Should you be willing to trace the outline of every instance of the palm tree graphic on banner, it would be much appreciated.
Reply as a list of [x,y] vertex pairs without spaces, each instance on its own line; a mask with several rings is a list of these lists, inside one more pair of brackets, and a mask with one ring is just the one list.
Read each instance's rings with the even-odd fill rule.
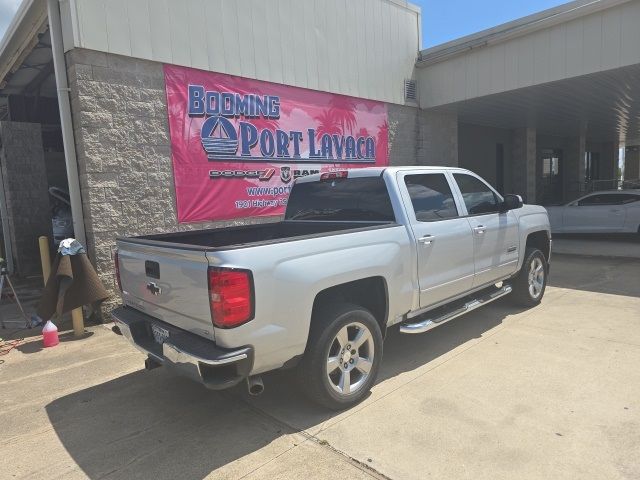
[[316,129],[316,137],[319,141],[325,133],[330,136],[335,134],[340,135],[343,133],[342,127],[340,123],[340,119],[335,110],[331,108],[323,111],[320,115],[313,117],[319,123]]
[[356,125],[356,117],[355,113],[356,107],[354,102],[346,97],[335,96],[330,99],[330,108],[335,111],[336,118],[341,127],[342,133],[346,135],[348,129],[350,134],[353,134],[353,129]]

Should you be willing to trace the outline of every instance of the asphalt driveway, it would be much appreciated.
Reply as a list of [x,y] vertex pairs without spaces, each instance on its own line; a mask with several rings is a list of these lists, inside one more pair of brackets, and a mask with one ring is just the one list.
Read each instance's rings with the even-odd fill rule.
[[640,261],[557,256],[553,260],[551,282],[542,305],[529,311],[518,310],[501,300],[422,335],[410,336],[389,332],[381,376],[370,397],[358,407],[336,414],[323,411],[303,401],[284,372],[265,376],[265,394],[249,398],[242,388],[221,393],[209,392],[160,368],[144,372],[142,355],[105,327],[94,327],[89,337],[75,342],[68,337],[57,348],[42,350],[36,338],[1,358],[0,373],[2,478],[179,479],[228,478],[471,478],[566,478],[639,479],[640,471]]

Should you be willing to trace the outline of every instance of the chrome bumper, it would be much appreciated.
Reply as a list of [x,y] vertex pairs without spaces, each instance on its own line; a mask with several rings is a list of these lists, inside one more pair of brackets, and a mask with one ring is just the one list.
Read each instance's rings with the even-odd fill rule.
[[[119,307],[112,312],[113,319],[121,334],[151,359],[159,364],[175,368],[178,373],[193,379],[203,384],[208,388],[216,390],[228,388],[237,384],[248,376],[253,365],[253,348],[248,346],[232,350],[220,348],[213,342],[192,333],[184,331],[129,307]],[[170,332],[162,344],[156,342],[151,331],[152,323]]]

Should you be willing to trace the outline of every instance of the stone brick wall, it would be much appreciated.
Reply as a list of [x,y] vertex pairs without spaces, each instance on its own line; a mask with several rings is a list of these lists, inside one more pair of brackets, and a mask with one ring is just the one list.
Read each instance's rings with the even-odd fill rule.
[[263,222],[273,220],[252,218],[233,221],[191,224],[178,224],[176,211],[163,70],[160,63],[81,49],[73,49],[66,54],[79,173],[89,256],[104,284],[115,293],[112,259],[116,236],[127,236]]
[[0,125],[0,167],[5,196],[11,244],[15,263],[15,272],[21,276],[36,275],[41,274],[41,268],[38,241],[38,237],[42,235],[52,238],[52,230],[48,188],[40,124],[3,121]]
[[388,104],[390,165],[431,165],[458,166],[458,124],[456,115],[428,112],[412,107]]

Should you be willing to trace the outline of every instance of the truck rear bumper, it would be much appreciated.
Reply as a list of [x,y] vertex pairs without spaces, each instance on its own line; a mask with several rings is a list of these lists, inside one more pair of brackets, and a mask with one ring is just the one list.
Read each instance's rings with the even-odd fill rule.
[[[218,347],[215,343],[192,333],[184,331],[129,307],[122,306],[112,311],[112,316],[122,335],[140,350],[157,363],[172,367],[179,373],[203,384],[209,389],[220,390],[234,386],[247,377],[252,370],[254,353],[253,348],[249,346],[231,350]],[[169,333],[162,343],[156,341],[152,332],[152,324]]]

